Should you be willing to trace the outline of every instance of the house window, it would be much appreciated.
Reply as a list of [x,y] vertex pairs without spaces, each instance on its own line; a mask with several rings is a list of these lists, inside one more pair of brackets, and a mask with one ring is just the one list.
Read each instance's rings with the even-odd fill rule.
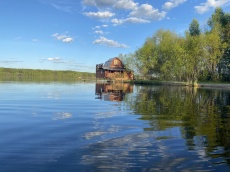
[[117,59],[114,60],[114,65],[118,65],[119,63]]

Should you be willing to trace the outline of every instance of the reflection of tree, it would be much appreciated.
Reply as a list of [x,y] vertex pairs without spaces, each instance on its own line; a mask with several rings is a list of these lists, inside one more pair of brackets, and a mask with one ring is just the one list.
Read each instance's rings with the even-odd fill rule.
[[[230,93],[219,90],[212,90],[181,87],[143,87],[136,96],[132,98],[132,100],[127,99],[126,102],[136,113],[141,115],[140,120],[148,120],[151,127],[145,130],[163,130],[170,127],[181,126],[183,136],[186,140],[189,149],[193,147],[195,139],[198,137],[203,138],[197,140],[199,144],[206,145],[206,151],[212,156],[222,156],[229,157],[230,137]],[[222,154],[211,154],[219,147],[223,147]]]

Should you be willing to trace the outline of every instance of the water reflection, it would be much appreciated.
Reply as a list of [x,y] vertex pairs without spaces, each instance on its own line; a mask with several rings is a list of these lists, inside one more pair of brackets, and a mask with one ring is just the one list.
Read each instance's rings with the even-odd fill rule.
[[165,129],[179,126],[181,129],[182,136],[185,140],[189,150],[194,150],[202,146],[202,153],[213,158],[212,161],[218,164],[226,163],[230,164],[230,91],[191,88],[183,87],[140,87],[136,96],[126,102],[136,113],[141,115],[139,119],[148,121],[150,127],[144,129],[147,131],[165,130]]
[[96,83],[95,94],[97,95],[96,99],[102,99],[106,101],[123,101],[124,98],[126,93],[132,93],[133,91],[133,86],[128,83]]
[[188,152],[185,146],[184,141],[172,133],[173,133],[175,129],[167,129],[161,134],[169,137],[162,138],[157,139],[158,132],[142,132],[112,139],[102,142],[90,145],[84,149],[91,153],[82,156],[82,161],[81,163],[87,166],[93,166],[95,170],[110,171],[165,171],[169,172],[174,171],[211,171],[214,169],[209,162],[209,158],[202,151],[198,149],[193,151]]
[[[86,165],[92,165],[99,169],[110,169],[112,164],[116,164],[112,170],[130,171],[129,170],[139,171],[139,166],[142,170],[153,171],[163,170],[164,171],[211,171],[216,170],[224,171],[229,170],[230,160],[230,91],[183,87],[170,87],[136,86],[134,91],[135,93],[123,100],[125,105],[129,107],[140,120],[145,121],[150,125],[143,127],[144,131],[137,134],[125,135],[125,136],[107,140],[100,143],[96,143],[86,147],[91,153],[82,156],[82,163]],[[103,98],[102,94],[113,93],[110,84],[96,86],[96,93],[99,93],[99,97]]]
[[[22,171],[44,172],[49,171],[174,171],[230,171],[230,91],[205,89],[196,89],[184,87],[176,87],[115,85],[103,84],[95,87],[95,83],[78,84],[0,84],[0,123],[0,132],[1,136],[0,143],[1,150],[0,155],[0,169],[7,172]],[[124,93],[123,99],[118,99],[114,102],[95,100],[95,89],[97,96],[104,100],[104,94],[115,93]],[[105,100],[115,100],[109,98]]]
[[72,118],[73,115],[71,113],[65,112],[57,112],[53,118],[51,119],[56,120],[61,120],[65,119]]

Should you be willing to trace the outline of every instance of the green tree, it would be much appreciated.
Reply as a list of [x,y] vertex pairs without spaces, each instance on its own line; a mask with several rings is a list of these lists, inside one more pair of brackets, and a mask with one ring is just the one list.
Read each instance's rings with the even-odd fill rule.
[[137,63],[136,64],[137,68],[140,74],[141,75],[145,78],[151,78],[155,71],[156,71],[157,67],[155,66],[156,64],[156,60],[157,46],[157,42],[155,38],[147,38],[143,46],[136,51],[134,55],[136,56],[134,58],[139,62]]
[[187,82],[193,84],[197,82],[202,70],[204,69],[204,65],[203,58],[204,54],[203,47],[204,42],[203,41],[203,35],[199,35],[193,36],[188,33],[186,33],[185,50],[186,63],[185,63]]
[[199,24],[199,22],[195,19],[193,19],[189,27],[189,32],[191,36],[196,36],[200,35],[201,31]]
[[157,55],[157,64],[160,75],[161,78],[165,80],[181,80],[181,79],[183,72],[182,66],[184,65],[183,58],[184,58],[183,53],[184,55],[183,46],[183,42],[181,38],[175,33],[168,30],[160,30],[156,33],[155,37],[157,37],[158,41],[157,50],[158,54]]
[[229,56],[230,48],[230,30],[230,17],[229,13],[224,13],[222,9],[220,8],[216,8],[214,12],[208,21],[208,26],[209,24],[210,30],[209,37],[215,37],[215,38],[207,40],[207,42],[212,43],[213,48],[214,47],[212,52],[210,56],[211,56],[212,60],[216,54],[216,59],[213,68],[218,69],[218,73],[214,74],[218,77],[214,77],[214,75],[213,69],[211,73],[211,79],[215,79],[220,78],[221,75],[224,80],[230,80],[230,77],[227,76],[230,74],[230,54]]
[[222,9],[223,8],[217,7],[219,8],[216,8],[214,12],[210,18],[209,17],[208,24],[211,30],[216,27],[219,27],[219,29],[228,23],[225,22],[227,22],[227,18],[226,20],[225,15]]
[[223,21],[224,25],[222,27],[222,41],[224,45],[224,51],[222,56],[220,60],[219,66],[221,70],[222,78],[225,81],[230,81],[230,14],[225,12]]
[[218,27],[214,27],[211,31],[205,34],[205,56],[206,54],[205,59],[206,65],[209,75],[209,79],[213,80],[219,80],[220,78],[221,67],[222,66],[218,65],[223,55],[226,44],[223,43],[219,34],[219,32]]
[[184,42],[182,38],[177,35],[176,33],[169,31],[171,30],[166,30],[160,29],[162,30],[159,30],[145,41],[144,45],[136,51],[134,56],[136,63],[136,65],[139,70],[140,74],[141,74],[146,78],[154,78],[156,77],[160,79],[167,80],[181,80],[183,75],[184,70],[183,65],[184,51],[183,47]]

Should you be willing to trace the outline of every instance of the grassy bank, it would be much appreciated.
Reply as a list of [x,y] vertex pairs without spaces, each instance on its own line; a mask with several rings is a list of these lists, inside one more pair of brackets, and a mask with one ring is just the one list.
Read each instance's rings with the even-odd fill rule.
[[230,89],[230,82],[199,82],[199,87],[208,87],[219,88],[223,88]]
[[132,84],[149,85],[161,85],[182,86],[199,87],[208,87],[225,88],[229,88],[230,90],[230,83],[228,82],[200,82],[193,84],[192,84],[185,82],[168,81],[164,81],[150,80],[135,80],[131,81],[125,81],[130,83]]
[[168,81],[164,81],[152,80],[134,80],[132,81],[127,81],[130,83],[134,84],[149,85],[174,85],[183,86],[187,86],[189,85],[185,82]]

